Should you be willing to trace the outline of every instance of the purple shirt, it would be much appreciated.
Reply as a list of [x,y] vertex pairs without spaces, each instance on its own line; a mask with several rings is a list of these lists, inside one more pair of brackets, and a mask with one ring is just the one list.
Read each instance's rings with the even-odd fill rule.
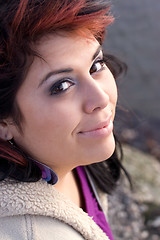
[[78,176],[80,180],[81,187],[83,194],[85,202],[85,209],[89,216],[92,217],[95,222],[106,234],[109,238],[111,240],[113,240],[113,236],[109,226],[107,222],[104,214],[102,210],[100,210],[100,208],[96,199],[89,185],[85,171],[83,167],[78,167],[76,168]]

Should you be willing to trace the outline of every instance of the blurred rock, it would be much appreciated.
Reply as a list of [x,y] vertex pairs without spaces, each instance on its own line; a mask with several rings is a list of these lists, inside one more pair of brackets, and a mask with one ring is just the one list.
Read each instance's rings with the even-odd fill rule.
[[155,203],[160,205],[160,163],[151,155],[144,153],[143,152],[132,147],[131,146],[123,145],[124,157],[124,165],[132,177],[132,179],[134,186],[134,191],[133,196],[134,194],[135,199],[141,202],[155,202]]
[[147,154],[128,145],[123,145],[124,157],[123,164],[127,170],[130,174],[132,178],[134,189],[132,192],[130,189],[129,183],[123,175],[122,179],[113,195],[109,196],[109,220],[115,239],[116,240],[160,240],[160,228],[159,224],[160,218],[160,165],[158,161],[151,155]]
[[160,120],[152,118],[151,119],[147,119],[138,112],[131,112],[119,109],[117,109],[116,117],[115,122],[115,132],[121,142],[126,143],[132,146],[141,150],[142,151],[150,154],[160,161]]

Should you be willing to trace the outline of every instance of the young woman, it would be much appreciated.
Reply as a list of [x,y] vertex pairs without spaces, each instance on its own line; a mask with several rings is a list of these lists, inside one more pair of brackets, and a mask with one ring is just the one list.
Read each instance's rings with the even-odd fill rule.
[[85,239],[95,240],[114,239],[107,222],[107,199],[106,194],[112,190],[119,178],[121,165],[117,157],[113,132],[113,124],[117,99],[117,90],[114,77],[122,71],[121,66],[114,57],[103,55],[102,45],[106,26],[112,22],[114,18],[110,15],[107,1],[99,0],[18,0],[10,1],[0,1],[0,181],[0,239],[7,240],[11,239],[58,240],[72,239],[76,240]]

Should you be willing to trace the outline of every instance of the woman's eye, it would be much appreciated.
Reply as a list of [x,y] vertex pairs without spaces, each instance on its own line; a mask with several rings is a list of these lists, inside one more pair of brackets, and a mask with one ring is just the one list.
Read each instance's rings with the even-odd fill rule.
[[98,61],[94,62],[90,70],[90,74],[94,74],[92,73],[98,72],[104,69],[104,66],[105,64],[103,59],[99,60],[96,60]]
[[59,94],[67,90],[72,86],[75,84],[70,80],[61,80],[57,82],[51,87],[50,92],[51,95],[58,94]]

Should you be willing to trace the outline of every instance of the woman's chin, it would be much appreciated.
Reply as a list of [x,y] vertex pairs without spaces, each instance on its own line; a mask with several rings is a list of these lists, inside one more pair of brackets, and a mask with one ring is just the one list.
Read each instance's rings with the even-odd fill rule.
[[103,147],[101,154],[102,156],[100,161],[106,160],[111,157],[115,150],[115,140],[113,134],[112,134],[108,140],[107,144],[104,146]]
[[87,159],[88,159],[88,164],[96,163],[101,162],[105,160],[106,160],[111,157],[115,150],[115,140],[113,134],[111,134],[111,135],[107,140],[102,143],[101,143],[97,146],[93,146],[93,148],[91,152],[90,153],[88,152],[89,155]]

